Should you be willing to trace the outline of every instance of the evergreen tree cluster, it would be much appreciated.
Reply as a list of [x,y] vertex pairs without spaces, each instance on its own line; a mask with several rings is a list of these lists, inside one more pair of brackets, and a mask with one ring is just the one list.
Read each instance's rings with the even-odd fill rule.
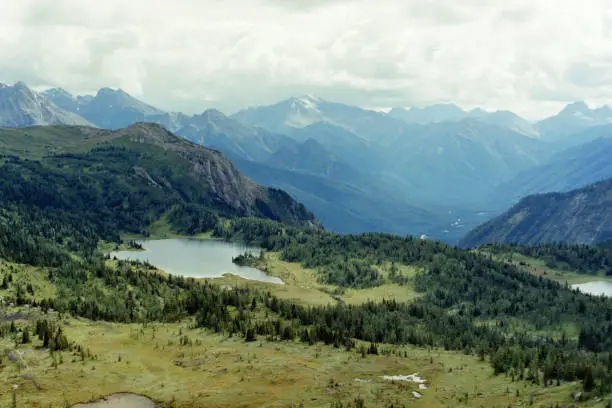
[[545,261],[547,267],[554,269],[573,271],[584,274],[593,274],[604,273],[608,275],[612,275],[612,247],[609,241],[598,245],[579,245],[559,243],[545,244],[541,244],[530,246],[511,244],[488,244],[479,249],[496,254],[510,254],[517,253],[525,256],[539,259]]

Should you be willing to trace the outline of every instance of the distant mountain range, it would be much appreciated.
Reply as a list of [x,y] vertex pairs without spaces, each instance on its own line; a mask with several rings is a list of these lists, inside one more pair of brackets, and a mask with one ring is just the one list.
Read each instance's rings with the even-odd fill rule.
[[551,157],[541,165],[527,169],[501,185],[496,189],[491,199],[500,203],[515,203],[521,198],[528,195],[551,192],[565,192],[612,177],[612,125],[606,125],[584,131],[575,136],[586,142],[577,146],[571,147],[556,154]]
[[489,243],[506,243],[533,244],[561,242],[579,244],[590,244],[612,239],[612,178],[583,188],[564,193],[551,193],[526,197],[508,211],[478,227],[461,240],[460,246],[471,247]]
[[428,125],[428,124],[450,122],[458,122],[467,119],[474,119],[478,121],[508,129],[525,136],[535,138],[539,138],[539,133],[532,123],[509,111],[504,111],[488,112],[481,109],[475,109],[470,111],[466,111],[453,104],[440,104],[422,108],[393,108],[388,115],[397,118],[411,124]]
[[270,106],[252,107],[234,114],[232,118],[248,125],[267,129],[276,132],[290,134],[295,129],[304,128],[310,125],[323,123],[336,126],[352,133],[367,141],[382,144],[387,144],[399,137],[406,135],[407,128],[404,123],[384,113],[324,100],[315,96],[309,95],[300,97],[293,97]]
[[20,84],[0,87],[0,124],[16,127],[55,124],[86,125],[115,130],[142,121],[157,123],[191,141],[221,151],[249,177],[263,185],[285,189],[312,210],[328,228],[341,232],[379,231],[430,236],[452,242],[489,217],[497,214],[527,194],[576,188],[606,177],[605,152],[596,160],[599,138],[608,136],[610,129],[601,124],[612,123],[612,111],[608,108],[589,109],[584,103],[570,104],[557,115],[534,124],[509,111],[486,112],[480,109],[466,111],[451,103],[423,108],[393,108],[388,114],[325,100],[312,95],[293,97],[269,106],[252,107],[228,116],[214,109],[195,115],[163,111],[147,104],[121,90],[102,88],[95,95],[75,96],[59,88],[37,93]]
[[554,116],[536,123],[536,127],[541,135],[542,139],[566,145],[572,145],[579,144],[582,140],[575,136],[588,129],[603,125],[612,124],[612,108],[605,106],[594,109],[590,109],[584,102],[576,102],[566,106],[561,112]]

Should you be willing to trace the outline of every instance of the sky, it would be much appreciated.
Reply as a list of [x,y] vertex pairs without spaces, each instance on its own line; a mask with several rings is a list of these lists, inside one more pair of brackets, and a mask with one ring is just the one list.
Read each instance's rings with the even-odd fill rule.
[[584,100],[593,106],[612,103],[612,1],[603,0],[190,0],[0,0],[0,82],[22,81],[35,88],[59,86],[75,94],[91,93],[102,87],[121,88],[151,104],[167,110],[197,113],[213,106],[229,114],[248,106],[270,104],[293,95],[314,94],[328,100],[366,107],[419,106],[451,101],[467,108],[510,109],[532,120],[556,113],[569,101]]

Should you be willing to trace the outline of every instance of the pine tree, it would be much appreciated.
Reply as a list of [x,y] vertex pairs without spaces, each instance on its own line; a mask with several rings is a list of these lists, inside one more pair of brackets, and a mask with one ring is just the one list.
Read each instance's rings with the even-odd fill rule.
[[595,387],[595,380],[591,368],[588,368],[584,379],[583,382],[583,389],[585,392],[589,392],[593,390]]
[[246,331],[245,336],[245,341],[247,342],[251,342],[256,340],[256,338],[255,331],[253,327],[249,327]]
[[22,344],[26,344],[31,342],[30,337],[29,330],[26,328],[25,327],[22,333],[22,341],[21,339]]

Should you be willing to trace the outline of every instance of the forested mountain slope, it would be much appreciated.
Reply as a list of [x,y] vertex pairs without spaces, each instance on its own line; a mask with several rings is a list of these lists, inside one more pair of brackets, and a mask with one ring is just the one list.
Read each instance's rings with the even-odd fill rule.
[[612,239],[612,178],[583,188],[564,193],[551,193],[528,196],[503,214],[483,224],[472,231],[461,241],[461,245],[470,247],[490,243],[505,243],[534,244],[558,242],[581,244],[589,244]]
[[160,126],[151,124],[137,124],[115,132],[85,127],[55,127],[0,130],[0,153],[4,153],[0,167],[2,187],[0,197],[4,210],[17,212],[24,207],[51,212],[60,219],[66,217],[75,221],[91,222],[93,229],[110,233],[129,232],[142,233],[152,223],[166,215],[170,223],[179,218],[184,225],[186,218],[175,214],[183,214],[187,207],[192,231],[210,228],[216,217],[254,216],[268,218],[294,225],[319,225],[313,215],[283,191],[261,187],[246,177],[219,152],[194,144],[172,134]]

